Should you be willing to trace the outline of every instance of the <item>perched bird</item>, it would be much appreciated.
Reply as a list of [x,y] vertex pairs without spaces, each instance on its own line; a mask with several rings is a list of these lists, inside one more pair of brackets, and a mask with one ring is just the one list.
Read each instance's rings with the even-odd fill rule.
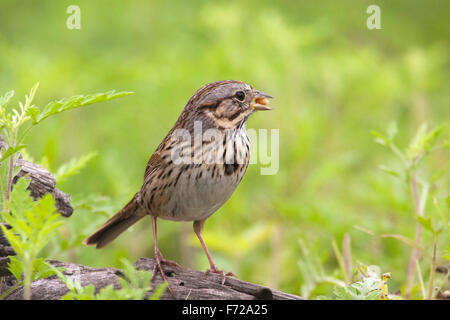
[[139,220],[147,215],[151,216],[153,228],[155,265],[154,276],[158,270],[165,281],[167,281],[161,264],[178,265],[171,261],[163,259],[157,244],[157,218],[176,221],[193,221],[193,228],[207,256],[210,266],[206,273],[217,273],[222,275],[222,285],[230,272],[226,274],[217,268],[202,237],[202,229],[206,219],[221,207],[231,195],[239,184],[248,167],[250,154],[250,144],[246,130],[246,123],[250,115],[258,110],[270,110],[267,99],[272,97],[257,90],[243,82],[231,80],[212,82],[200,88],[189,100],[175,124],[150,158],[145,171],[143,185],[127,205],[84,241],[85,245],[96,245],[96,248],[102,248]]

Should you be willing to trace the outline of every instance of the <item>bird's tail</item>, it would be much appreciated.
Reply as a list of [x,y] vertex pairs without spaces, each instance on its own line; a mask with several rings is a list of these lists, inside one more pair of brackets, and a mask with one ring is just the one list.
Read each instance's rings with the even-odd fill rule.
[[96,248],[99,249],[105,246],[112,241],[128,228],[146,215],[140,208],[137,199],[137,193],[125,207],[112,217],[102,226],[98,230],[83,241],[84,245],[96,245]]

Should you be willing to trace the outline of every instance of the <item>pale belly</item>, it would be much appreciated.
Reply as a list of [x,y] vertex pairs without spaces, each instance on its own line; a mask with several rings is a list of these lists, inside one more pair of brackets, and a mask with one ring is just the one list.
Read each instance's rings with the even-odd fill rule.
[[232,194],[239,184],[247,168],[247,164],[242,164],[231,174],[225,174],[223,166],[217,163],[215,173],[213,165],[208,165],[209,171],[205,170],[205,165],[202,167],[194,167],[190,170],[184,171],[180,176],[176,185],[167,189],[167,196],[166,201],[159,206],[159,210],[155,212],[158,217],[169,220],[180,221],[190,221],[203,220],[207,218],[220,208]]

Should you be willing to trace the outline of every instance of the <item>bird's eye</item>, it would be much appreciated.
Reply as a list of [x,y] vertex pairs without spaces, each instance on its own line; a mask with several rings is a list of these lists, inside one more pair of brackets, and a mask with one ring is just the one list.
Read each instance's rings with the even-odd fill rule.
[[242,91],[237,91],[235,95],[238,100],[243,101],[245,97],[245,93]]

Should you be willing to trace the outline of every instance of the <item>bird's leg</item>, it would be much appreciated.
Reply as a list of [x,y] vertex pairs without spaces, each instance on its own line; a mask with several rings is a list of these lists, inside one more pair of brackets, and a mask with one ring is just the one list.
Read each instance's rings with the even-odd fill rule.
[[175,297],[171,289],[170,284],[166,276],[162,267],[162,263],[166,263],[166,264],[179,267],[178,266],[175,262],[163,259],[162,255],[159,250],[157,244],[157,218],[152,216],[153,235],[154,239],[154,251],[155,265],[153,271],[152,280],[154,280],[156,275],[158,271],[160,272],[163,280],[167,283],[167,287],[172,297]]
[[152,217],[153,232],[154,240],[154,251],[155,259],[157,259],[158,258],[160,263],[163,263],[169,265],[169,266],[180,267],[180,265],[174,261],[164,259],[161,253],[158,248],[157,243],[157,219],[156,217]]
[[201,233],[202,231],[205,220],[197,220],[199,221],[194,221],[193,225],[194,231],[196,234],[203,248],[208,259],[210,265],[210,269],[206,270],[205,274],[214,273],[222,275],[222,284],[226,283],[225,282],[225,277],[228,276],[236,276],[231,272],[226,273],[222,270],[219,270],[214,262],[204,241]]

